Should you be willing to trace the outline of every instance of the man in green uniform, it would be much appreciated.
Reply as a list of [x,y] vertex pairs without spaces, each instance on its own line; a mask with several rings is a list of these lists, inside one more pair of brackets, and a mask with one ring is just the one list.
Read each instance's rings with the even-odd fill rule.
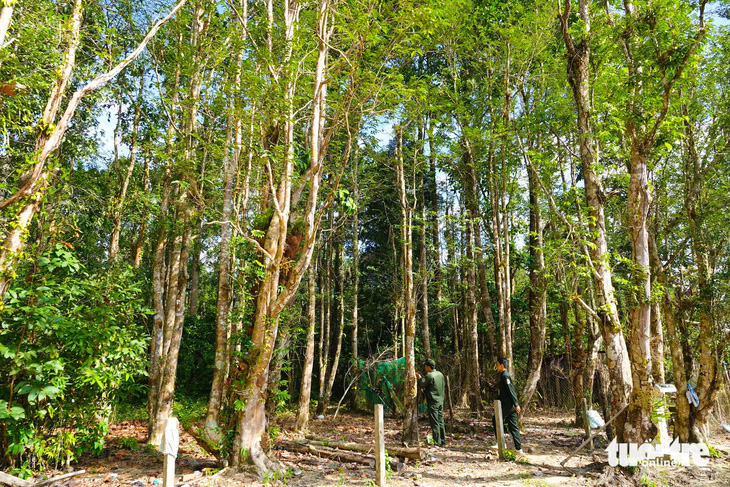
[[427,359],[425,365],[426,376],[422,377],[418,372],[417,375],[421,387],[425,393],[428,409],[429,424],[431,428],[434,445],[439,446],[444,446],[445,442],[445,429],[443,413],[444,389],[445,380],[443,374],[435,369],[435,361],[431,359]]
[[[521,440],[517,422],[518,414],[522,411],[518,404],[517,396],[514,387],[513,382],[507,370],[508,362],[506,358],[498,357],[496,368],[499,374],[499,394],[498,399],[500,400],[503,420],[511,434],[514,442],[514,447],[518,454],[522,454]],[[496,419],[493,417],[493,424],[496,432]]]

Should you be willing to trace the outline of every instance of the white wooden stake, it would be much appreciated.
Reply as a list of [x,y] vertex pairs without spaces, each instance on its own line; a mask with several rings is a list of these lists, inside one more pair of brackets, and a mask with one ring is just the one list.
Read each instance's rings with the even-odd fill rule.
[[163,487],[175,487],[175,460],[177,456],[179,443],[179,421],[173,417],[167,419],[160,446],[160,452],[164,454],[163,471]]
[[383,408],[383,404],[374,404],[375,422],[375,449],[376,471],[376,486],[381,487],[386,486],[385,446],[384,445],[384,429]]
[[504,451],[505,447],[504,440],[504,430],[502,413],[501,408],[501,400],[495,400],[494,403],[495,430],[495,434],[497,439],[498,450],[498,454],[500,459],[504,459]]

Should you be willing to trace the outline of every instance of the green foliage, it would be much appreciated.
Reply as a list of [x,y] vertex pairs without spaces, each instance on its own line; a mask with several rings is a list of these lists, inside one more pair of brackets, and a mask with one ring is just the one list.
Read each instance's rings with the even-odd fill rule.
[[184,396],[177,396],[173,408],[173,415],[178,418],[181,424],[185,426],[189,426],[202,421],[205,416],[207,407],[207,401],[203,398],[188,398]]
[[271,444],[274,444],[279,436],[281,432],[281,428],[280,428],[276,426],[270,426],[268,429],[269,438],[271,442]]
[[145,354],[147,341],[138,320],[147,313],[140,299],[140,290],[130,269],[113,270],[102,274],[88,274],[67,245],[58,242],[22,272],[6,295],[5,308],[0,317],[0,354],[4,359],[0,367],[0,394],[6,414],[0,421],[0,426],[7,432],[3,445],[16,466],[29,465],[40,469],[50,462],[68,461],[84,450],[100,451],[107,428],[106,418],[111,413],[111,405],[131,382],[145,374]]
[[394,473],[392,469],[391,462],[391,458],[386,451],[384,454],[385,456],[386,481],[390,481]]
[[661,396],[654,400],[651,415],[651,422],[657,423],[660,419],[669,420],[672,414],[668,404],[665,398],[665,395],[661,395]]
[[140,450],[139,440],[135,437],[119,437],[119,443],[121,447],[133,451]]
[[210,392],[210,385],[212,381],[216,339],[215,332],[215,316],[186,316],[183,331],[183,337],[179,354],[177,374],[178,385],[177,392],[182,395],[194,399],[207,398]]
[[710,458],[721,458],[722,456],[722,452],[708,443],[706,443],[706,445],[708,449]]

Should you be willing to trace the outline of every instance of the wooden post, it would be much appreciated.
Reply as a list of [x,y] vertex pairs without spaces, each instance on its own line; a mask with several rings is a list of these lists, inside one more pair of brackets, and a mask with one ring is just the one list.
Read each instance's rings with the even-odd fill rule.
[[382,404],[374,404],[375,420],[375,452],[376,474],[376,486],[381,487],[386,486],[385,444],[384,446],[384,429],[383,406]]
[[450,386],[449,377],[448,375],[445,376],[446,382],[446,387],[448,403],[449,413],[449,417],[450,423],[452,423],[454,417],[452,401],[451,396],[451,390]]
[[160,446],[160,452],[164,454],[163,469],[163,487],[175,487],[175,460],[177,456],[179,443],[179,423],[177,418],[171,417],[167,419]]
[[495,433],[497,440],[498,450],[498,454],[500,459],[504,459],[504,451],[505,447],[504,440],[504,429],[502,413],[501,408],[501,402],[498,400],[494,400]]
[[[586,438],[591,438],[591,429],[590,422],[588,414],[588,407],[587,398],[584,397],[582,400],[583,420]],[[589,448],[591,451],[594,449],[593,440],[589,444]]]

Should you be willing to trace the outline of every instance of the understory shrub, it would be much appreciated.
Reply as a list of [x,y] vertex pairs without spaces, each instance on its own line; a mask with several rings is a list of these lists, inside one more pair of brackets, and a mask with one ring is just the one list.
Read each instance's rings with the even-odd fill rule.
[[16,473],[27,476],[33,471],[71,462],[84,450],[100,453],[108,428],[108,416],[123,387],[145,373],[147,341],[141,319],[148,311],[143,304],[139,282],[130,268],[112,269],[103,273],[89,274],[79,262],[70,245],[58,243],[21,271],[6,295],[0,316],[0,443],[5,460]]

